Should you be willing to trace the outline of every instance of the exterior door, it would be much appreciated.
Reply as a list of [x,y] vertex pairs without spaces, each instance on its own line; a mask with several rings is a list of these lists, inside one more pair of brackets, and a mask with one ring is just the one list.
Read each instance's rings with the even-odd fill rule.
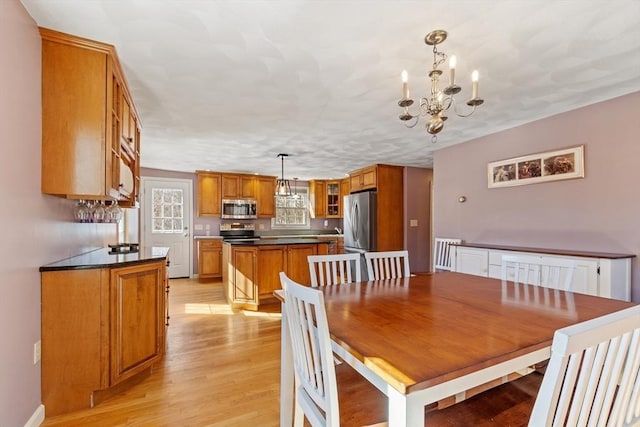
[[142,177],[142,188],[141,219],[143,242],[143,246],[161,246],[170,248],[168,257],[170,262],[168,272],[169,278],[191,277],[192,261],[192,237],[191,233],[192,213],[192,180]]

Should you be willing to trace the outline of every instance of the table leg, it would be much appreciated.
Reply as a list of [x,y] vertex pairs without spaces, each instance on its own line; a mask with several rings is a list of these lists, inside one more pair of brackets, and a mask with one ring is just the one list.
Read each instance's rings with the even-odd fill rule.
[[388,427],[422,427],[425,425],[424,406],[421,402],[397,391],[397,390],[389,386],[388,393],[388,412],[389,414]]
[[292,351],[284,303],[282,303],[281,310],[281,363],[280,418],[280,427],[289,427],[293,426],[294,390],[294,375]]

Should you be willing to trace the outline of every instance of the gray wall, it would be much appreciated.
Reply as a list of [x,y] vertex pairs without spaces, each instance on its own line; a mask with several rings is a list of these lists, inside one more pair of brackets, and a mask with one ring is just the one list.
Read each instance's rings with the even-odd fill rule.
[[[640,183],[640,121],[638,117],[640,97],[639,92],[541,120],[448,148],[434,151],[434,227],[436,236],[461,238],[469,242],[640,254],[640,196],[637,188]],[[487,189],[487,162],[542,152],[581,144],[585,145],[585,178],[503,188]],[[640,302],[640,260],[634,257],[632,276],[632,299]],[[467,203],[460,203],[456,200],[461,194],[467,197]]]
[[40,362],[33,364],[33,346],[41,337],[40,314],[40,266],[61,259],[116,241],[117,233],[115,224],[81,224],[72,222],[73,201],[40,194],[41,168],[41,44],[37,26],[18,0],[0,1],[0,50],[3,56],[0,66],[0,142],[3,154],[0,161],[0,200],[0,221],[4,226],[0,257],[0,343],[0,426],[23,426],[38,409],[41,402],[40,375]]

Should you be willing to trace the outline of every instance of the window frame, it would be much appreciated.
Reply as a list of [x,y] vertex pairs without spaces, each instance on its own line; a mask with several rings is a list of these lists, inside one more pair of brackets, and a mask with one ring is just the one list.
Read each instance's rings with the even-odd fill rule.
[[[278,230],[307,230],[311,228],[311,220],[309,212],[309,205],[310,207],[308,186],[304,187],[297,186],[296,190],[296,194],[302,198],[304,203],[304,207],[295,208],[278,206],[278,197],[285,198],[290,198],[293,196],[273,196],[277,199],[274,200],[275,208],[275,216],[271,220],[271,229]],[[297,209],[304,210],[304,214],[305,224],[284,224],[278,222],[280,216],[279,209]]]

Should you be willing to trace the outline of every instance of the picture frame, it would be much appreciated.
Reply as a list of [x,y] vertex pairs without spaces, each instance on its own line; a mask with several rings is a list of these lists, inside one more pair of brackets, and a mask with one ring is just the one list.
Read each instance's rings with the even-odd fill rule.
[[488,163],[487,173],[488,181],[488,189],[533,184],[551,181],[584,178],[584,145],[567,148],[496,161]]

